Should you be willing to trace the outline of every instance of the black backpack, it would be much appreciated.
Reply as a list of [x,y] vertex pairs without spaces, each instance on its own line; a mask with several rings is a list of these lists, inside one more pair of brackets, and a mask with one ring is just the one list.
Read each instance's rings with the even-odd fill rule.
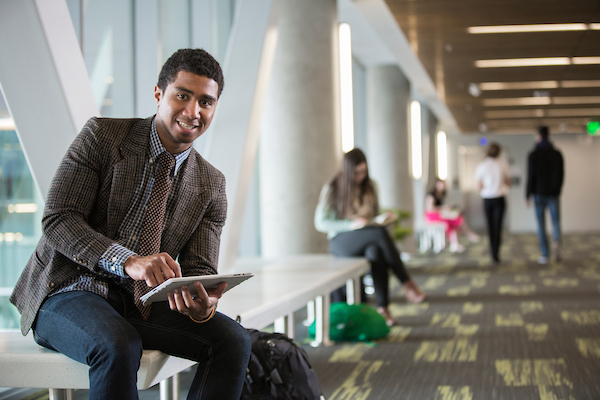
[[276,333],[267,333],[252,329],[248,329],[252,339],[252,350],[242,393],[241,400],[324,400],[321,393],[317,377],[308,360],[306,353],[284,334]]

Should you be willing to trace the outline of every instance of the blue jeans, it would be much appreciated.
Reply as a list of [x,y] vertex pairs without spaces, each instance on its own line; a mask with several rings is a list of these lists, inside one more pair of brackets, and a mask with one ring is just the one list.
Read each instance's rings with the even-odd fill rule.
[[547,207],[549,209],[553,227],[553,240],[559,244],[561,240],[560,217],[560,204],[558,196],[550,196],[534,194],[534,202],[536,215],[538,226],[538,235],[542,256],[547,257],[549,256],[549,252],[545,222],[545,211]]
[[147,321],[143,320],[130,295],[118,287],[110,285],[108,300],[91,292],[77,291],[58,294],[50,297],[41,306],[34,328],[35,341],[43,346],[60,352],[75,360],[89,365],[90,388],[89,399],[138,399],[136,383],[138,370],[143,349],[157,349],[169,354],[198,361],[198,368],[190,389],[187,399],[220,399],[239,400],[251,349],[251,341],[248,332],[236,322],[217,312],[212,319],[202,324],[198,324],[182,314],[170,310],[166,301],[152,304],[152,313]]

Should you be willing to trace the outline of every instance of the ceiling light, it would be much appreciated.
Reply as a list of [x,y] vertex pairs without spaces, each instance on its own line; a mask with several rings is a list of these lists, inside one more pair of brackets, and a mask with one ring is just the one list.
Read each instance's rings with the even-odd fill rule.
[[479,68],[508,67],[516,67],[539,66],[568,65],[572,63],[569,57],[548,57],[546,58],[529,58],[507,59],[500,59],[478,60],[475,61],[475,66]]
[[572,63],[576,65],[600,64],[600,57],[572,57]]
[[550,97],[522,97],[518,98],[509,98],[487,99],[482,100],[483,105],[487,107],[502,106],[517,106],[540,105],[550,105],[551,101]]
[[600,103],[600,96],[565,96],[561,97],[552,97],[552,104],[591,104]]
[[560,117],[583,116],[596,116],[600,115],[600,108],[589,108],[585,109],[550,109],[546,110],[546,116],[551,117]]
[[483,106],[490,107],[517,106],[542,105],[549,105],[556,104],[554,105],[577,104],[600,104],[600,96],[557,96],[553,97],[545,96],[535,96],[533,97],[505,98],[483,99],[482,102]]
[[564,88],[571,88],[600,87],[600,80],[566,80],[560,82],[560,86]]
[[589,24],[590,29],[593,30],[600,30],[600,23],[593,23]]
[[540,118],[545,116],[545,113],[543,109],[531,109],[529,110],[505,110],[485,111],[484,114],[486,119],[501,119],[524,118]]
[[600,25],[600,24],[592,24],[588,25],[583,23],[569,23],[565,24],[542,24],[520,25],[481,26],[475,26],[467,28],[467,31],[472,34],[501,33],[533,32],[565,31],[579,31],[591,29],[599,29],[597,28],[592,28],[591,25]]
[[559,81],[531,81],[529,82],[483,82],[479,84],[480,89],[489,91],[494,90],[504,90],[527,89],[542,89],[559,88]]

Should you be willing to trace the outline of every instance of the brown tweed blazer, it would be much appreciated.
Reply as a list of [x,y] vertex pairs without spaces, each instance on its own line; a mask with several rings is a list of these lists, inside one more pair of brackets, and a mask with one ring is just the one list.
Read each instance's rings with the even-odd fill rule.
[[[114,241],[118,228],[128,212],[135,190],[135,185],[140,182],[149,141],[152,117],[145,119],[113,119],[91,118],[68,149],[59,166],[49,189],[42,221],[43,235],[18,281],[10,298],[21,314],[21,331],[25,335],[33,325],[40,305],[49,294],[64,281],[84,272],[98,273],[100,257]],[[167,252],[181,264],[183,276],[216,273],[221,231],[225,221],[227,207],[224,175],[193,150],[179,172],[183,174],[176,207],[166,215],[161,247],[161,251]]]

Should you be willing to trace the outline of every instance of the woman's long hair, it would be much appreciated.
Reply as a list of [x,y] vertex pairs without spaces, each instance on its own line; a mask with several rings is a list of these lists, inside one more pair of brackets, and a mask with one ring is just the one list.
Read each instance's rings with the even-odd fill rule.
[[[354,181],[355,169],[357,165],[367,162],[364,154],[360,149],[356,148],[344,154],[341,171],[334,177],[330,183],[330,187],[327,204],[330,209],[335,211],[337,217],[342,219],[349,218],[354,214],[354,198],[356,189]],[[359,202],[361,205],[365,196],[373,196],[376,207],[378,203],[373,184],[369,177],[368,170],[365,179],[358,185],[359,193]],[[377,208],[374,214],[379,212]]]

